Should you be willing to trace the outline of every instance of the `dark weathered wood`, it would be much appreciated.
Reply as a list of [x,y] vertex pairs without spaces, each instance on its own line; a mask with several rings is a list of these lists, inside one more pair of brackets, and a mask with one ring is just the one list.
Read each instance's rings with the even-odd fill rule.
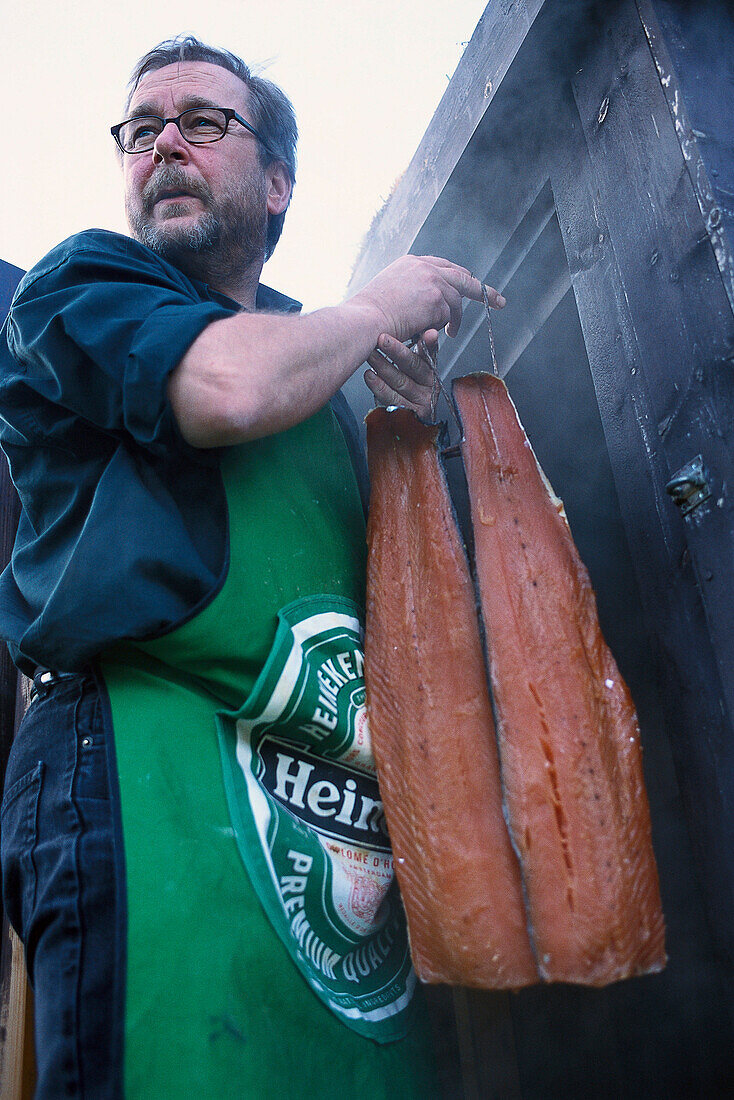
[[[594,212],[600,234],[610,237],[612,270],[601,265],[592,273],[580,272],[574,283],[599,395],[606,435],[643,599],[661,651],[659,671],[692,839],[697,848],[711,916],[731,984],[734,949],[734,743],[733,732],[734,603],[730,581],[734,559],[734,505],[726,488],[734,476],[732,442],[732,378],[727,358],[734,343],[731,310],[657,78],[630,14],[612,25],[573,84],[593,172],[594,188],[586,207]],[[700,452],[712,471],[713,498],[686,524],[663,488],[674,471]],[[608,103],[603,124],[598,123],[600,81]],[[568,247],[574,251],[572,224]]]
[[431,985],[424,988],[429,1014],[440,1083],[442,1100],[465,1100],[462,1078],[458,1069],[460,1062],[460,1038],[457,1028],[457,1020],[454,1010],[452,991],[449,987]]
[[[719,588],[713,601],[701,590],[731,569],[728,499],[731,414],[729,401],[731,309],[702,209],[663,89],[660,69],[636,0],[583,1],[542,6],[465,147],[454,150],[455,164],[427,216],[417,195],[402,205],[400,237],[412,251],[449,255],[508,291],[509,306],[493,322],[501,367],[537,452],[566,505],[575,536],[597,591],[602,624],[638,704],[668,933],[669,965],[665,973],[598,991],[563,987],[531,989],[493,1004],[498,1014],[479,1023],[482,995],[459,995],[457,1013],[466,1095],[478,1095],[495,1073],[515,1075],[523,1098],[725,1095],[732,1089],[731,964],[726,944],[731,936],[732,851],[730,835],[734,741],[728,695],[734,676],[724,684],[729,595]],[[715,495],[697,519],[683,520],[664,486],[695,440],[708,458]],[[444,376],[490,366],[481,310],[470,304],[459,341],[444,341],[438,358]],[[386,247],[378,232],[367,244],[378,267]],[[462,491],[459,466],[447,463],[453,494]],[[703,541],[720,560],[707,562]],[[714,952],[710,927],[717,929],[718,951]],[[500,1041],[510,1027],[512,1048]]]
[[5,1100],[31,1100],[36,1078],[33,1042],[33,999],[26,977],[22,946],[3,913],[2,918],[2,962],[0,970],[0,987],[4,991],[0,1004],[0,1096]]
[[694,3],[689,0],[636,0],[637,6],[696,197],[730,301],[734,307],[734,124],[734,112],[721,106],[731,102],[734,79],[734,9],[728,0],[710,0]]
[[499,992],[485,992],[458,988],[453,991],[456,1017],[460,1039],[461,1067],[465,1100],[521,1100],[522,1096],[510,1008],[511,994]]

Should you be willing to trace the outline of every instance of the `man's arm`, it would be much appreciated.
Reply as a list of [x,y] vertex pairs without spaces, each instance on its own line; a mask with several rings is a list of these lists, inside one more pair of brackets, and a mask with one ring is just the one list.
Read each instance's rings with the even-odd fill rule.
[[[249,313],[213,322],[198,336],[170,377],[168,395],[182,435],[191,445],[202,448],[235,444],[287,429],[319,410],[363,362],[368,361],[379,374],[382,368],[373,353],[383,333],[401,342],[418,333],[447,326],[449,335],[455,335],[461,321],[462,297],[481,300],[481,284],[465,269],[440,258],[407,256],[393,263],[347,302],[300,317]],[[406,375],[399,381],[402,402],[411,403],[416,383]],[[395,368],[385,367],[384,384],[395,389]],[[491,304],[505,304],[499,294],[490,291]]]

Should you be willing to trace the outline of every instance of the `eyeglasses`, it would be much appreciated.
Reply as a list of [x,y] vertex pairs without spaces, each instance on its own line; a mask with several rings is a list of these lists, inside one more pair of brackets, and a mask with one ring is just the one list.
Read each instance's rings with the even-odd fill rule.
[[167,118],[151,115],[136,116],[112,127],[110,131],[122,153],[134,154],[148,152],[153,148],[155,141],[169,122],[175,123],[184,139],[189,143],[196,145],[210,143],[220,140],[226,135],[230,121],[235,120],[257,138],[268,152],[274,154],[260,133],[233,109],[213,107],[197,107],[186,110],[176,117]]

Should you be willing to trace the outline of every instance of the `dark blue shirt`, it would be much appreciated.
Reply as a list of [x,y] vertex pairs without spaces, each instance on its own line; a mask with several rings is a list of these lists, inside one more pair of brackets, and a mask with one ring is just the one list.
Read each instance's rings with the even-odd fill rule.
[[[78,670],[114,640],[153,638],[177,627],[209,603],[226,577],[228,561],[227,505],[219,469],[219,451],[192,448],[182,438],[167,398],[167,378],[205,326],[240,311],[239,304],[186,275],[128,236],[90,229],[57,246],[23,278],[15,295],[0,344],[0,438],[23,506],[12,561],[0,578],[0,634],[8,640],[13,659],[27,672],[39,664],[59,670]],[[341,394],[331,401],[347,440],[363,492],[364,474],[354,421]],[[288,312],[300,309],[295,301],[260,285],[256,308]]]

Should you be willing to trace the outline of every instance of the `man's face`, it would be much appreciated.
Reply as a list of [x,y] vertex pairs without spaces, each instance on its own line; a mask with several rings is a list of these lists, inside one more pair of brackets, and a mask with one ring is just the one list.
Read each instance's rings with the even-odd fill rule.
[[[263,260],[268,216],[283,209],[283,173],[280,164],[262,169],[257,139],[234,120],[222,140],[204,145],[187,144],[177,127],[170,122],[159,136],[151,152],[123,156],[126,211],[131,232],[138,239],[183,268],[199,268],[204,257],[216,275]],[[238,77],[217,65],[201,62],[182,62],[145,74],[135,91],[126,117],[147,114],[173,118],[189,107],[207,105],[233,108],[251,123],[247,88]]]

